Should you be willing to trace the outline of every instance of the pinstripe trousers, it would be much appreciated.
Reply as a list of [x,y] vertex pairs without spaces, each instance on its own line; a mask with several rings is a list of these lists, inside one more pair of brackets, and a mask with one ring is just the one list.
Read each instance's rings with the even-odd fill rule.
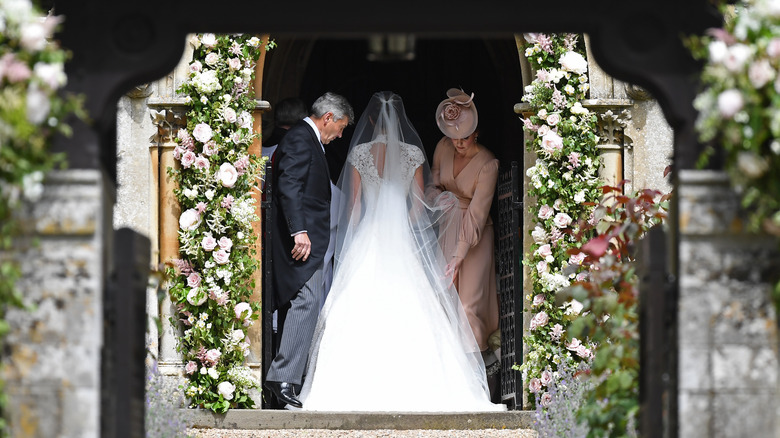
[[320,298],[325,292],[321,290],[324,286],[324,272],[322,264],[299,291],[291,302],[281,325],[281,338],[278,352],[271,364],[266,377],[267,381],[301,384],[310,348],[320,309]]

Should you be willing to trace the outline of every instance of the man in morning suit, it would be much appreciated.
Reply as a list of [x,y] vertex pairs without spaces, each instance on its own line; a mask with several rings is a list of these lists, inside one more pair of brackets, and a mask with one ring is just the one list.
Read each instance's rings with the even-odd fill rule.
[[330,237],[330,204],[331,200],[329,171],[323,146],[340,137],[345,127],[354,121],[353,109],[343,96],[328,92],[313,102],[310,116],[300,121],[286,133],[275,152],[274,190],[272,196],[275,211],[273,239],[273,280],[274,288],[272,308],[279,310],[280,345],[267,373],[265,385],[281,403],[301,408],[295,389],[301,386],[308,354],[320,308],[318,298],[323,294],[323,261]]

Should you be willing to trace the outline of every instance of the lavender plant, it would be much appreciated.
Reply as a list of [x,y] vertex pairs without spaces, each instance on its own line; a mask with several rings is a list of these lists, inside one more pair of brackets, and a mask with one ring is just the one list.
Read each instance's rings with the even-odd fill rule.
[[185,402],[183,394],[178,388],[166,383],[155,364],[148,372],[147,376],[145,396],[145,429],[147,438],[170,438],[191,437],[187,433],[188,426],[181,409]]
[[[552,361],[558,366],[556,373],[548,369],[542,372],[541,377],[533,379],[529,385],[531,389],[535,393],[536,409],[534,426],[539,438],[556,438],[560,437],[577,438],[583,438],[587,436],[589,428],[587,423],[577,418],[577,414],[588,394],[593,388],[594,384],[588,377],[590,370],[589,363],[576,361],[568,350],[564,352],[556,348]],[[541,387],[546,387],[546,391],[542,391]]]

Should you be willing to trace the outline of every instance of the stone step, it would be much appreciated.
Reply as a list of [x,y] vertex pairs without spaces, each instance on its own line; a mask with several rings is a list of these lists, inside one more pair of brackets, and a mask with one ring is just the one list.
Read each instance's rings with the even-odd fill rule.
[[186,422],[196,428],[255,430],[282,429],[324,429],[347,430],[378,430],[382,429],[405,430],[466,430],[489,429],[533,429],[534,411],[525,411],[462,413],[374,412],[312,412],[277,410],[253,410],[233,409],[224,414],[216,414],[210,411],[201,409],[186,409],[184,415]]

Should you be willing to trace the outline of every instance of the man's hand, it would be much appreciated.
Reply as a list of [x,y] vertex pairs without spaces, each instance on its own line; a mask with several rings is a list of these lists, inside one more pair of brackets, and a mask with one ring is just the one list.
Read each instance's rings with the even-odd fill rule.
[[311,243],[307,232],[303,232],[295,235],[294,238],[295,245],[291,252],[292,257],[296,260],[306,261],[311,253]]

